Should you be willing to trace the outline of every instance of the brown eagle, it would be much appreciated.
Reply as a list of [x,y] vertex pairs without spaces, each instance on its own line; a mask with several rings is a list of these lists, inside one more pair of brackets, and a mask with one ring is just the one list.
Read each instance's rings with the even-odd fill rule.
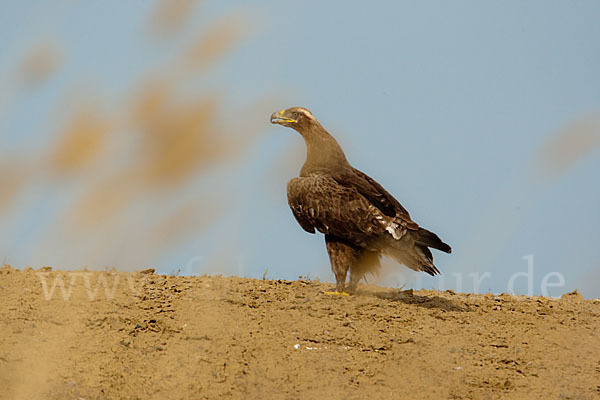
[[452,249],[434,233],[421,227],[411,219],[407,210],[376,181],[350,165],[337,141],[324,129],[308,109],[300,107],[294,107],[271,114],[271,123],[292,128],[303,136],[307,149],[307,157],[298,177],[290,180],[287,186],[288,202],[294,216],[302,228],[310,233],[320,232],[324,234],[332,269],[336,278],[336,294],[345,294],[346,275],[350,269],[349,292],[354,292],[360,279],[367,273],[377,272],[380,267],[379,259],[382,254],[388,255],[409,268],[433,275],[440,273],[433,263],[433,257],[429,247],[450,253]]

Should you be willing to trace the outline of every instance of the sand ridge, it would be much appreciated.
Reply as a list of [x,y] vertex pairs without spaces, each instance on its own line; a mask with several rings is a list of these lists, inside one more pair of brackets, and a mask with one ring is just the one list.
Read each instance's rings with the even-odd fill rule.
[[149,399],[271,398],[275,399],[448,398],[493,399],[497,398],[600,399],[600,300],[584,300],[577,292],[559,299],[503,295],[478,295],[431,291],[406,291],[362,285],[357,296],[343,297],[323,295],[333,285],[310,281],[259,280],[216,276],[189,277],[158,275],[152,272],[19,270],[6,266],[0,270],[0,398],[5,399]]

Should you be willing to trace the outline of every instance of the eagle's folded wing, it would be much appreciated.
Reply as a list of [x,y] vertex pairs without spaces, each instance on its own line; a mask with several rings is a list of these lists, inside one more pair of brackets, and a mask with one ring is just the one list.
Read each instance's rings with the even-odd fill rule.
[[[327,176],[310,176],[291,179],[288,185],[288,203],[295,217],[303,228],[309,232],[314,232],[315,229],[323,233],[347,239],[357,245],[364,246],[391,228],[389,226],[390,219],[353,187],[341,185],[332,178]],[[396,226],[399,235],[405,230],[406,226]]]

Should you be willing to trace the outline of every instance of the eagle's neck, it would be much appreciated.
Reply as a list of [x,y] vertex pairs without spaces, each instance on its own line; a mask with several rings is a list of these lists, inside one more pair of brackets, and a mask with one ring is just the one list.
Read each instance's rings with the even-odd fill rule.
[[312,173],[332,173],[341,169],[345,169],[350,166],[346,159],[345,155],[337,141],[317,122],[301,133],[305,141],[307,149],[307,157],[300,174],[302,176],[306,176]]

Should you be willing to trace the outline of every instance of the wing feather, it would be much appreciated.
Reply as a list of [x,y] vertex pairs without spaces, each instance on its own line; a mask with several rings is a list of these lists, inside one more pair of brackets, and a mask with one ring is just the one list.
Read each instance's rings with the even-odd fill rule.
[[420,227],[411,219],[408,211],[388,192],[376,181],[358,169],[354,168],[333,178],[341,185],[354,188],[371,203],[387,216],[395,218],[395,222],[405,225],[409,229],[416,230]]
[[[313,176],[294,178],[288,184],[288,202],[295,217],[302,227],[309,232],[316,230],[326,234],[331,234],[343,238],[363,247],[368,247],[369,243],[385,232],[389,219],[365,197],[354,188],[341,185],[330,176],[320,175],[311,175]],[[402,226],[398,232],[402,232]]]

